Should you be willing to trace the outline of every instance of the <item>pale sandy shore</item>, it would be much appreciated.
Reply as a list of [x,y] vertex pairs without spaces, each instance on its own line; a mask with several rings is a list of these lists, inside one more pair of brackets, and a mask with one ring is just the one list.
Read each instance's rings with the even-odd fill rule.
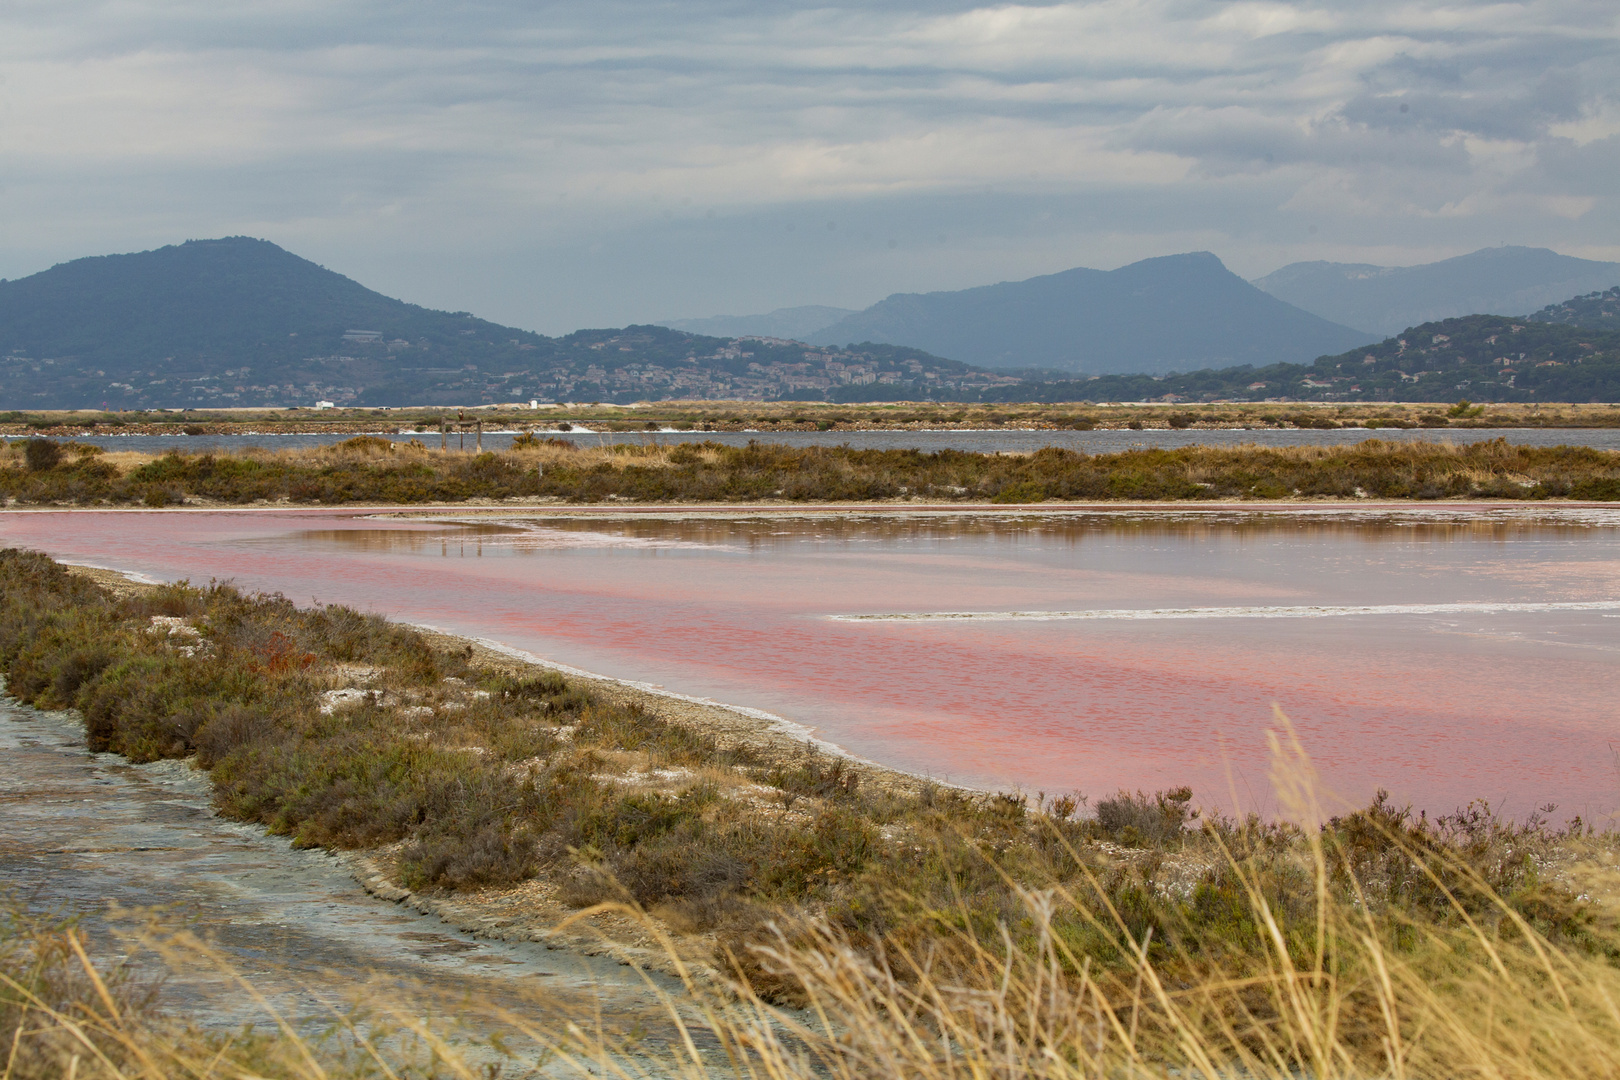
[[[715,943],[708,934],[675,935],[660,941],[646,923],[613,911],[584,917],[559,899],[560,882],[542,877],[518,885],[450,894],[414,892],[399,884],[393,871],[393,850],[336,853],[348,864],[356,881],[368,892],[383,900],[403,904],[475,935],[503,941],[528,941],[607,958],[674,975],[677,959],[669,954],[672,945],[690,972],[712,978]],[[667,691],[553,663],[493,641],[418,627],[431,644],[453,650],[471,649],[474,664],[517,674],[556,671],[604,700],[620,705],[637,705],[660,718],[710,736],[722,747],[744,747],[765,764],[789,764],[812,752],[840,756],[862,784],[911,794],[936,781],[852,756],[813,737],[811,732],[771,714]],[[70,571],[96,582],[122,596],[157,588],[155,584],[110,568],[67,564]]]
[[518,513],[587,517],[656,516],[755,517],[765,515],[801,516],[946,514],[1007,515],[1058,513],[1302,513],[1350,510],[1379,513],[1489,513],[1597,509],[1620,510],[1620,502],[1558,500],[1388,500],[1325,498],[1290,500],[1188,500],[1061,502],[994,504],[985,502],[937,503],[905,500],[827,503],[768,501],[740,503],[642,503],[627,501],[581,504],[539,499],[486,500],[474,499],[454,503],[378,504],[356,503],[332,505],[285,502],[245,504],[200,502],[167,507],[0,506],[0,514],[120,514],[283,513],[347,515],[414,514],[451,515]]
[[1620,510],[1620,502],[1583,502],[1567,499],[1330,499],[1244,500],[1157,499],[1146,502],[1026,502],[1022,504],[992,504],[988,502],[927,502],[899,499],[877,502],[648,502],[621,500],[584,504],[553,499],[469,499],[464,502],[417,502],[413,504],[350,503],[339,505],[303,504],[299,502],[195,502],[177,507],[0,507],[0,513],[325,513],[329,515],[490,515],[494,513],[542,513],[548,517],[758,517],[777,514],[786,517],[836,517],[853,513],[908,515],[915,513],[969,513],[973,515],[1024,515],[1028,513],[1313,513],[1347,510],[1376,513],[1530,513],[1548,510]]
[[[448,633],[432,627],[415,626],[433,645],[452,650],[471,649],[474,664],[519,675],[555,671],[604,700],[617,705],[637,705],[660,718],[712,737],[723,748],[744,747],[766,763],[787,762],[801,758],[809,749],[843,758],[847,767],[860,773],[864,782],[899,791],[916,791],[924,785],[951,786],[852,755],[835,745],[816,738],[812,730],[765,712],[692,696],[562,665],[489,639]],[[115,569],[67,564],[69,571],[90,579],[119,594],[129,594],[157,587],[151,582]]]

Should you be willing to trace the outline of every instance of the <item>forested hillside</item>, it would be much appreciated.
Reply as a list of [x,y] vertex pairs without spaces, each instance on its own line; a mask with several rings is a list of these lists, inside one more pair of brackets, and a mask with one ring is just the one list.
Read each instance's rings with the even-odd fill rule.
[[1206,370],[1164,377],[1116,376],[1080,381],[1022,385],[991,393],[995,400],[1061,401],[1066,400],[1175,400],[1450,401],[1462,398],[1483,402],[1620,401],[1620,330],[1604,332],[1557,323],[1481,315],[1423,324],[1369,347],[1319,359],[1312,363]]
[[1550,305],[1530,316],[1530,320],[1603,330],[1620,330],[1620,285],[1609,289],[1574,297],[1564,302]]
[[477,404],[531,399],[623,402],[675,398],[915,398],[971,395],[1018,381],[905,347],[818,348],[784,340],[707,338],[656,326],[582,331],[555,339],[459,313],[437,311],[391,299],[262,240],[240,237],[187,243],[144,253],[81,259],[0,286],[0,405],[10,408],[120,408],[309,405],[324,399],[340,405]]

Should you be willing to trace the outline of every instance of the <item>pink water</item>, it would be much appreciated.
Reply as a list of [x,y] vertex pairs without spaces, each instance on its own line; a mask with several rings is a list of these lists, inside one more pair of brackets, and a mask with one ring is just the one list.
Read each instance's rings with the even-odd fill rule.
[[[1519,816],[1551,801],[1565,814],[1605,815],[1620,807],[1615,679],[1620,652],[1620,603],[1607,610],[1548,610],[1544,604],[1620,601],[1620,519],[1595,512],[1531,518],[1464,512],[1449,517],[1201,514],[680,518],[505,519],[505,524],[368,519],[347,511],[11,513],[0,515],[0,542],[167,579],[221,579],[498,640],[564,664],[776,713],[861,756],[970,785],[1091,793],[1191,784],[1206,805],[1269,809],[1265,736],[1275,702],[1294,720],[1330,788],[1350,802],[1381,788],[1436,812],[1482,797]],[[1110,618],[1046,621],[838,621],[828,616],[856,614],[1506,603],[1544,606],[1520,611],[1385,612],[1306,618]]]

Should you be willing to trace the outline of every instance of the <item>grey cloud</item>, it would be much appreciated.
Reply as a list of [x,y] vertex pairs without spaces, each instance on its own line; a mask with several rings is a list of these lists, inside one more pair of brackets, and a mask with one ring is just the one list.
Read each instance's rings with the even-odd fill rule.
[[1550,124],[1577,118],[1601,96],[1586,89],[1580,77],[1563,71],[1535,73],[1534,81],[1522,82],[1497,69],[1486,67],[1444,82],[1431,78],[1381,79],[1388,91],[1360,95],[1345,104],[1341,114],[1348,120],[1371,128],[1395,132],[1418,130],[1440,133],[1461,132],[1491,138],[1533,140],[1544,136]]
[[1539,147],[1537,166],[1532,175],[1521,178],[1513,190],[1530,193],[1547,191],[1612,200],[1620,170],[1620,136],[1609,136],[1581,146],[1568,139],[1549,139]]
[[[893,291],[944,287],[1207,247],[1258,273],[1295,258],[1425,259],[1500,241],[1591,244],[1592,229],[1572,226],[1570,199],[1587,199],[1586,225],[1614,219],[1613,138],[1602,117],[1619,115],[1616,28],[1603,5],[1576,0],[1484,9],[1433,3],[1238,3],[1225,0],[1101,0],[1024,6],[887,0],[842,7],[791,0],[607,0],[601,3],[408,3],[397,0],[247,0],[242,3],[27,1],[0,10],[0,273],[10,277],[63,257],[228,232],[255,232],[425,302],[467,308],[540,328],[812,303],[859,305]],[[841,223],[811,246],[804,222]],[[1597,123],[1580,146],[1559,125]]]

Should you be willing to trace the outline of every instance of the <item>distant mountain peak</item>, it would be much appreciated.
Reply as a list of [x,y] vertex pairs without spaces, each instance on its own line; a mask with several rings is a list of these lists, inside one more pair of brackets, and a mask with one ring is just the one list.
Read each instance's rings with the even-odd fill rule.
[[556,339],[453,312],[436,311],[389,298],[261,239],[227,237],[190,241],[145,252],[73,260],[18,281],[0,282],[0,409],[280,406],[327,400],[343,405],[470,405],[531,400],[637,401],[675,397],[913,399],[934,394],[975,395],[1017,380],[908,349],[883,346],[836,352],[780,341],[735,341],[647,325],[581,331]]
[[1364,342],[1367,336],[1298,309],[1267,294],[1230,272],[1213,252],[1200,251],[1149,258],[1109,271],[1079,267],[1033,278],[949,292],[896,294],[809,337],[815,343],[881,342],[907,345],[953,359],[1000,368],[1040,368],[1092,373],[1164,372],[1241,363],[1263,364],[1305,361]]

